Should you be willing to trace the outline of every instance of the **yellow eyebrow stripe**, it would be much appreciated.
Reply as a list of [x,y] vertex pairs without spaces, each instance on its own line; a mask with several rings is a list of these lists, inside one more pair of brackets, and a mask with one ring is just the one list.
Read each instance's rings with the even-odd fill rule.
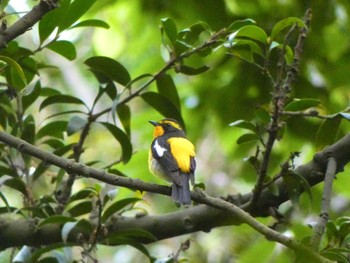
[[185,138],[179,137],[173,137],[175,138],[170,138],[166,141],[169,143],[171,152],[181,171],[187,173],[191,172],[190,171],[190,161],[191,157],[195,157],[195,150],[194,146],[190,141]]

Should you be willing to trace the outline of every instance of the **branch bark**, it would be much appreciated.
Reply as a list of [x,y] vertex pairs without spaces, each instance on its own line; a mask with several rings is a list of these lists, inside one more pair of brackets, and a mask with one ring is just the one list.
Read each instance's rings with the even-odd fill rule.
[[320,245],[321,239],[324,233],[329,216],[330,207],[332,191],[333,180],[334,180],[337,168],[337,163],[335,159],[336,158],[330,157],[328,161],[327,168],[325,176],[323,193],[321,205],[321,210],[318,221],[314,229],[313,235],[310,241],[310,245],[312,246],[315,251],[318,251],[319,245]]
[[[141,217],[118,217],[108,222],[107,227],[110,233],[130,228],[141,228],[150,232],[159,240],[198,231],[203,231],[207,232],[216,227],[231,225],[239,225],[243,223],[240,218],[226,211],[216,209],[203,204],[164,215],[149,215]],[[0,136],[0,141],[14,148],[23,153],[28,154],[48,163],[57,166],[81,176],[88,177],[114,185],[166,195],[171,193],[170,187],[147,183],[137,179],[126,178],[106,173],[63,158],[42,150],[22,140],[1,131]],[[21,219],[11,220],[0,217],[0,248],[24,245],[35,246],[63,241],[60,234],[61,228],[57,225],[48,225],[37,231],[35,221]],[[312,161],[299,167],[294,171],[302,175],[312,187],[324,180],[329,158],[333,157],[337,164],[336,172],[340,172],[350,160],[350,134],[315,155]],[[230,201],[255,217],[259,216],[264,217],[269,216],[269,208],[277,207],[288,200],[287,188],[281,178],[275,182],[280,194],[271,193],[267,188],[262,191],[256,207],[253,211],[248,204],[252,194],[239,195],[226,197]],[[190,195],[195,202],[203,203],[203,198],[194,190]],[[77,240],[80,232],[76,229],[70,236],[71,241]]]
[[48,12],[56,8],[57,6],[58,0],[41,0],[38,5],[34,6],[32,10],[22,17],[12,25],[6,29],[0,32],[0,49],[5,48],[10,41],[25,33],[27,31],[35,24]]

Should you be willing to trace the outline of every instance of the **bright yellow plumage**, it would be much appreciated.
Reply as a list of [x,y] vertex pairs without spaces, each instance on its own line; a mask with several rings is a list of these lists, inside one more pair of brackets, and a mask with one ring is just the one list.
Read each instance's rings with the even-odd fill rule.
[[167,140],[170,146],[171,152],[178,165],[178,166],[182,172],[189,173],[190,171],[190,161],[191,157],[195,157],[195,150],[194,146],[190,141],[185,138],[179,137],[174,137]]

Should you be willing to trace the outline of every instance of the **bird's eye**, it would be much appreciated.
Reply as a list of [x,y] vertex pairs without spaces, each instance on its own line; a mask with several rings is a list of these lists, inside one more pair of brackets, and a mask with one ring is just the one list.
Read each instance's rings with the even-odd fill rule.
[[166,126],[169,127],[172,125],[169,123],[167,123]]

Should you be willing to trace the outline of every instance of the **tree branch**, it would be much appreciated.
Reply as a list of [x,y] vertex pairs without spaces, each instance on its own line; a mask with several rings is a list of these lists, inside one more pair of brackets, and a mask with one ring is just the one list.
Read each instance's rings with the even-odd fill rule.
[[[291,66],[286,71],[286,62],[284,58],[286,46],[290,40],[290,35],[295,31],[296,27],[292,27],[290,31],[286,35],[282,51],[279,58],[278,66],[277,79],[276,79],[273,93],[272,104],[273,109],[272,112],[271,121],[268,128],[268,137],[260,168],[258,174],[257,181],[253,189],[253,193],[250,204],[254,208],[264,187],[264,183],[267,173],[273,146],[277,138],[278,132],[282,127],[280,121],[283,109],[288,98],[288,94],[290,93],[290,87],[292,83],[296,78],[299,70],[300,62],[304,44],[310,24],[311,18],[311,9],[308,9],[304,17],[305,26],[299,30],[299,35],[297,43],[294,49],[294,58]],[[283,74],[286,74],[285,78],[283,80]]]
[[138,179],[133,179],[115,175],[101,170],[97,170],[80,163],[61,157],[46,151],[44,151],[37,147],[32,145],[21,139],[15,137],[0,130],[0,141],[1,141],[10,146],[16,148],[19,152],[28,154],[41,160],[45,163],[54,165],[63,169],[69,174],[73,174],[80,175],[87,178],[93,178],[106,183],[119,186],[126,187],[133,189],[137,189],[141,191],[147,191],[166,195],[170,195],[171,190],[170,187],[162,186],[154,184],[147,183],[142,181]]
[[25,33],[27,31],[35,24],[48,12],[56,8],[59,0],[41,0],[38,5],[34,6],[32,10],[22,17],[11,26],[4,30],[0,32],[0,49],[5,48],[10,41]]
[[[202,44],[197,47],[194,48],[175,57],[174,57],[167,62],[162,69],[161,69],[155,74],[145,83],[134,92],[120,101],[118,103],[117,107],[118,107],[125,104],[134,98],[140,95],[143,90],[144,90],[158,78],[167,71],[176,65],[176,63],[180,62],[184,59],[189,57],[194,54],[202,50],[217,44],[220,40],[220,37],[227,34],[227,30],[223,30],[225,29],[219,31],[212,35],[210,39],[206,41]],[[111,107],[108,108],[100,112],[93,115],[94,118],[97,118],[107,113],[111,110]]]
[[335,158],[331,157],[330,157],[328,161],[327,168],[325,176],[323,193],[321,205],[321,210],[317,224],[314,229],[312,239],[311,237],[310,244],[315,251],[318,251],[319,246],[329,217],[330,206],[331,200],[333,180],[334,180],[337,168],[337,162]]
[[258,232],[263,235],[268,239],[279,243],[293,250],[297,253],[301,252],[303,255],[313,262],[318,262],[322,263],[333,262],[324,258],[305,246],[282,234],[266,226],[258,221],[253,217],[249,214],[235,205],[221,199],[211,197],[204,192],[205,191],[200,190],[201,198],[201,202],[218,209],[226,211],[230,214],[236,217],[243,222],[247,224]]
[[[110,233],[131,228],[141,228],[150,232],[159,240],[198,231],[208,231],[219,226],[238,225],[243,224],[242,220],[226,211],[219,210],[202,204],[190,208],[159,216],[149,215],[141,217],[116,217],[116,220],[110,220],[107,225]],[[0,131],[0,141],[14,148],[23,153],[28,154],[50,164],[57,166],[81,176],[88,177],[111,184],[170,196],[170,187],[152,184],[136,179],[121,177],[91,168],[42,150],[20,139]],[[0,248],[5,248],[24,245],[34,246],[62,242],[60,233],[62,229],[57,225],[44,226],[40,231],[35,228],[37,223],[32,220],[11,220],[0,217]],[[333,157],[337,163],[337,168],[336,172],[340,172],[350,160],[350,134],[349,134],[314,156],[313,160],[296,168],[295,171],[305,178],[311,187],[324,180],[329,156]],[[243,195],[227,196],[228,200],[254,216],[269,216],[269,208],[273,207],[277,208],[288,199],[287,187],[281,178],[276,181],[277,194],[271,193],[267,187],[262,191],[255,210],[248,206],[252,193]],[[197,202],[202,202],[202,197],[194,190],[190,197]],[[72,232],[70,240],[77,240],[81,231],[77,230]]]

